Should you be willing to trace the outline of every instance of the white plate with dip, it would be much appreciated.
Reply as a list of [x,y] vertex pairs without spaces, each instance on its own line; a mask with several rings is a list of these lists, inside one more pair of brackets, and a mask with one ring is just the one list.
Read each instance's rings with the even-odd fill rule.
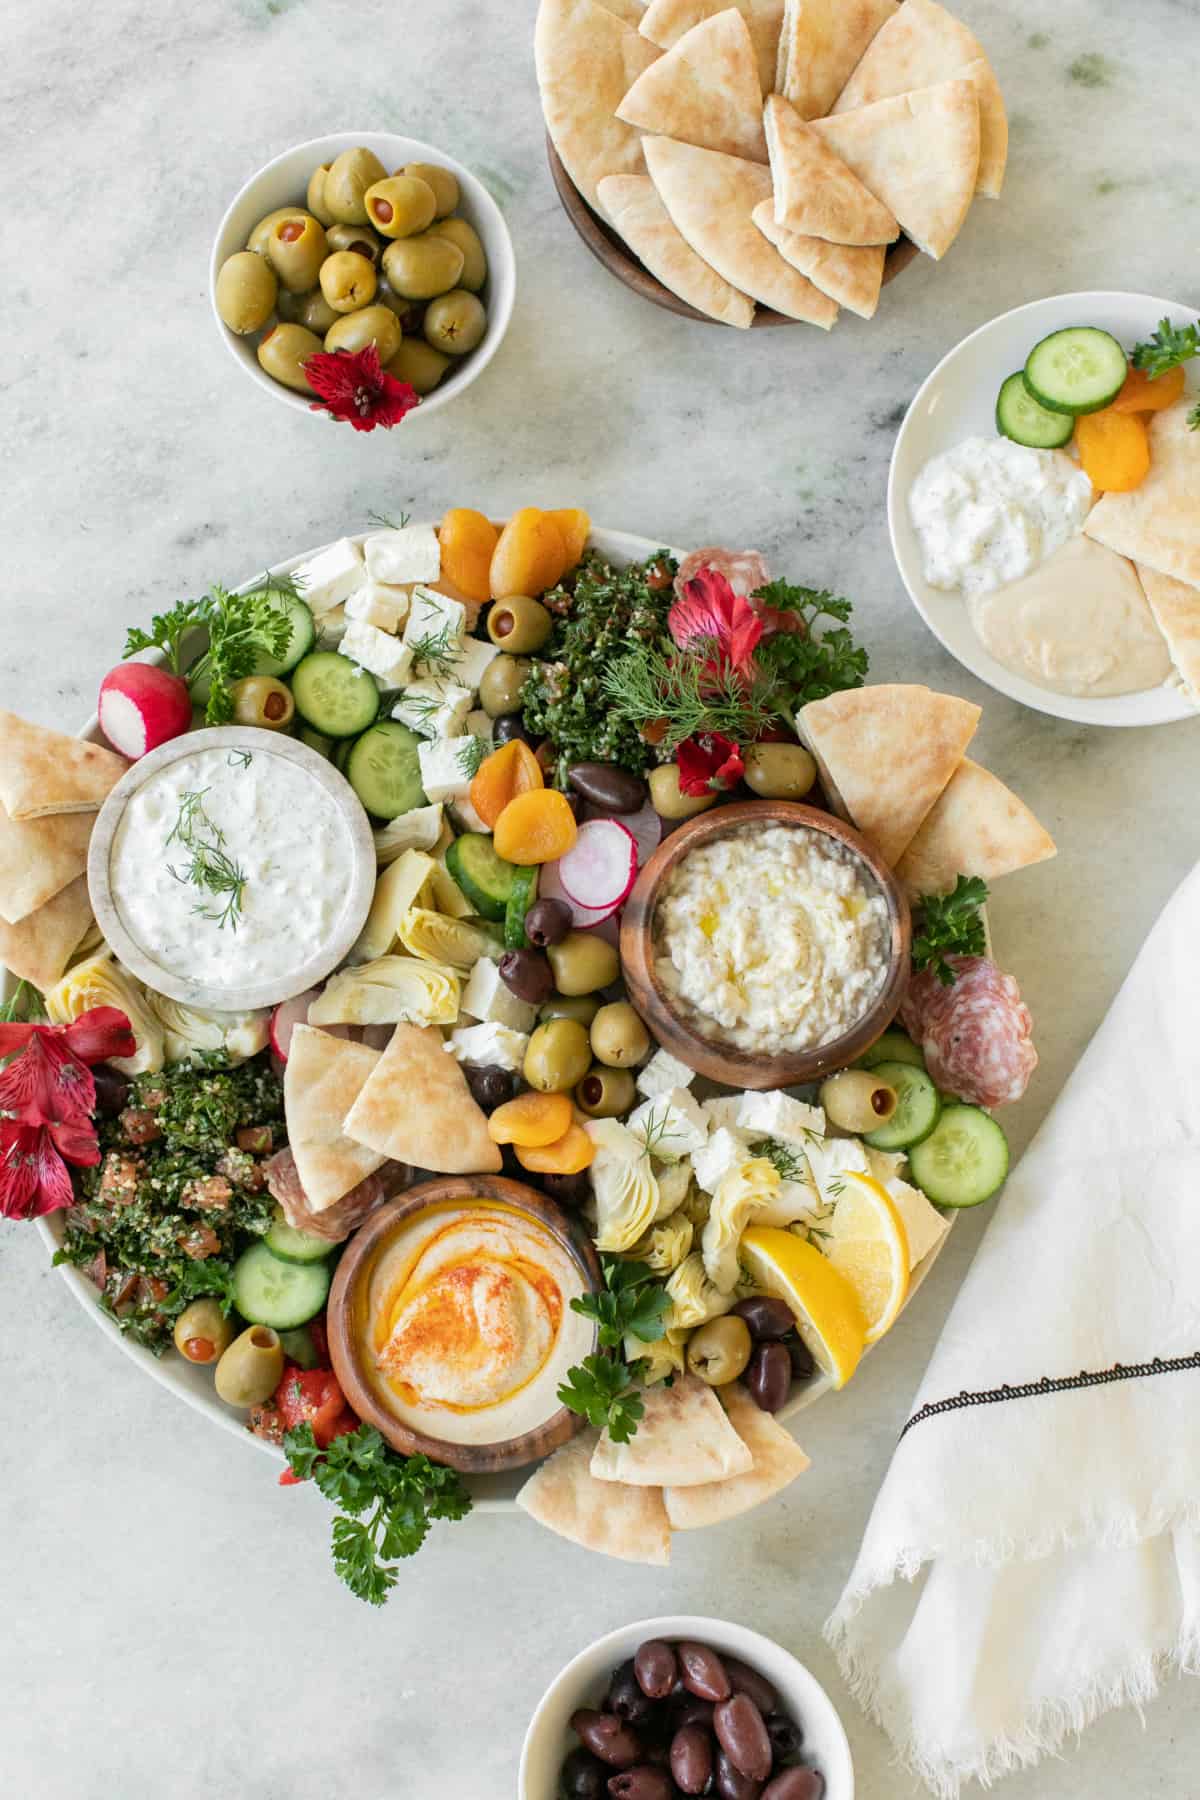
[[1148,338],[1165,315],[1177,326],[1198,322],[1200,314],[1175,302],[1131,293],[1096,291],[1053,297],[1013,309],[973,332],[944,357],[920,388],[903,421],[892,455],[888,487],[889,532],[898,568],[913,604],[936,637],[959,662],[991,687],[1035,710],[1079,723],[1103,726],[1145,726],[1198,717],[1177,678],[1140,691],[1103,698],[1079,697],[1052,691],[1007,668],[990,653],[977,634],[962,592],[936,589],[925,578],[922,548],[910,517],[908,501],[913,483],[929,461],[972,437],[995,438],[995,401],[1003,380],[1023,366],[1034,345],[1051,332],[1073,326],[1093,325],[1109,331],[1128,349]]

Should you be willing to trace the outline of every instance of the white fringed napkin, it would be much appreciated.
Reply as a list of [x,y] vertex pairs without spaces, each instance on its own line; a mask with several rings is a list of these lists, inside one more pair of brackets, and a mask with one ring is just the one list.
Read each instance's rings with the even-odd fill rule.
[[1200,872],[1197,868],[1169,902],[1101,1027],[1003,1194],[931,1361],[870,1520],[855,1567],[825,1633],[858,1700],[892,1738],[903,1760],[946,1800],[971,1776],[986,1781],[1035,1761],[1110,1707],[1147,1700],[1168,1669],[1200,1670]]

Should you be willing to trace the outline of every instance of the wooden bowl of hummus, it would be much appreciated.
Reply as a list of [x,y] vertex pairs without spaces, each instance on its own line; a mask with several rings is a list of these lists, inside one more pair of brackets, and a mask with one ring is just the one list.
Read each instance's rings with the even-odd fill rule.
[[661,1046],[702,1075],[736,1089],[768,1089],[809,1083],[851,1063],[871,1046],[895,1016],[908,978],[912,922],[906,897],[887,865],[866,839],[839,818],[801,803],[764,800],[726,804],[696,817],[669,835],[645,864],[625,905],[620,932],[621,962],[629,996]]
[[571,1299],[603,1286],[598,1258],[584,1226],[536,1189],[500,1176],[444,1176],[418,1184],[373,1213],[346,1246],[331,1289],[327,1317],[332,1365],[353,1409],[402,1454],[421,1454],[466,1473],[481,1474],[516,1468],[540,1459],[573,1436],[585,1421],[558,1403],[557,1390],[570,1368],[595,1349],[595,1324],[569,1308]]

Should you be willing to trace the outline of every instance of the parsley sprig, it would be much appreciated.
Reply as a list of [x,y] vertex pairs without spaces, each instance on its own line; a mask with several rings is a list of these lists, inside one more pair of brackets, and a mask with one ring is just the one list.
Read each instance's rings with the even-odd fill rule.
[[558,1387],[558,1399],[571,1410],[584,1415],[593,1427],[607,1430],[614,1443],[626,1443],[634,1436],[644,1412],[644,1405],[633,1383],[641,1363],[627,1364],[623,1358],[592,1354],[568,1371],[567,1380]]
[[24,979],[20,979],[8,1001],[0,1006],[0,1022],[9,1023],[44,1019],[46,1015],[41,994],[35,986]]
[[391,1450],[375,1428],[365,1424],[335,1439],[324,1451],[317,1446],[311,1424],[305,1423],[286,1432],[282,1441],[292,1472],[303,1479],[311,1479],[326,1499],[339,1508],[330,1532],[335,1572],[357,1597],[376,1607],[384,1603],[399,1577],[395,1562],[415,1554],[423,1545],[433,1519],[460,1520],[471,1510],[471,1499],[456,1471],[435,1464],[423,1455],[403,1456]]
[[1200,401],[1198,401],[1190,410],[1187,416],[1187,421],[1189,428],[1194,431],[1200,430]]
[[912,941],[912,965],[916,972],[932,967],[942,985],[953,986],[956,976],[946,959],[951,954],[979,956],[986,953],[986,935],[980,909],[987,900],[989,890],[981,877],[958,874],[953,892],[939,896],[922,896],[918,903],[921,930]]
[[634,1436],[645,1409],[635,1384],[642,1369],[642,1359],[626,1362],[623,1345],[627,1334],[647,1343],[662,1339],[672,1302],[645,1262],[603,1258],[604,1290],[571,1299],[571,1309],[596,1322],[599,1350],[571,1368],[558,1390],[558,1399],[571,1410],[583,1414],[596,1429],[606,1429],[614,1442],[626,1443]]
[[[809,588],[777,580],[756,591],[754,598],[779,611],[796,615],[806,628],[801,632],[779,630],[761,641],[755,656],[788,689],[788,711],[792,714],[802,706],[835,692],[862,686],[868,669],[868,653],[856,645],[847,624],[853,609],[850,601],[827,590]],[[837,622],[828,629],[819,623],[827,619]]]
[[[123,655],[127,658],[147,649],[160,649],[171,672],[184,677],[193,692],[202,680],[209,687],[204,716],[208,725],[226,724],[233,716],[232,684],[254,673],[261,655],[282,658],[290,641],[291,623],[285,602],[301,597],[294,578],[267,577],[249,593],[235,594],[216,584],[201,598],[182,600],[168,612],[153,616],[150,631],[130,627]],[[186,661],[196,631],[207,633],[207,645],[194,660]]]
[[1133,366],[1145,372],[1149,378],[1154,379],[1171,369],[1200,355],[1200,327],[1193,323],[1176,328],[1165,315],[1148,341],[1140,342],[1135,346],[1131,356]]

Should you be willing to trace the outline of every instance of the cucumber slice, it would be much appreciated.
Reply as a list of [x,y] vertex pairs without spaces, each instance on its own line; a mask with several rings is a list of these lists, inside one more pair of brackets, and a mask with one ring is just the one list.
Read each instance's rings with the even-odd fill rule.
[[367,812],[385,820],[391,820],[408,811],[428,804],[421,782],[418,747],[421,741],[417,734],[401,722],[384,720],[365,731],[353,745],[346,760],[343,771]]
[[302,725],[297,732],[299,740],[327,760],[332,758],[334,747],[333,740],[318,732],[308,725]]
[[996,427],[1000,434],[1021,445],[1039,449],[1060,448],[1069,441],[1074,431],[1073,415],[1050,411],[1033,398],[1026,385],[1023,370],[1006,378],[999,392],[995,412]]
[[315,651],[303,657],[292,674],[292,690],[296,707],[303,720],[330,739],[357,736],[373,724],[379,712],[379,693],[372,675],[336,652]]
[[923,1055],[919,1047],[903,1032],[897,1028],[890,1028],[855,1062],[854,1067],[873,1071],[879,1064],[890,1061],[902,1063],[921,1069],[925,1067]]
[[286,1358],[304,1370],[310,1370],[320,1366],[320,1360],[310,1332],[306,1326],[279,1332],[280,1341]]
[[525,929],[525,918],[537,895],[539,867],[535,865],[517,867],[505,911],[505,949],[521,949],[527,947],[527,939]]
[[251,1324],[259,1324],[281,1330],[297,1327],[315,1316],[324,1306],[330,1286],[330,1271],[326,1262],[301,1264],[281,1260],[260,1240],[246,1250],[235,1264],[232,1279],[233,1302],[238,1312]]
[[356,738],[346,738],[334,742],[331,754],[331,760],[333,764],[340,772],[344,773],[346,764],[355,742]]
[[871,1073],[895,1088],[897,1093],[897,1109],[887,1123],[864,1135],[864,1141],[876,1149],[894,1151],[916,1145],[933,1131],[941,1111],[941,1100],[935,1085],[925,1070],[906,1062],[885,1060],[875,1065]]
[[1004,1132],[989,1114],[977,1107],[958,1103],[946,1105],[932,1133],[912,1149],[910,1156],[911,1177],[931,1201],[943,1207],[964,1208],[980,1204],[994,1195],[1005,1181],[1009,1166],[1009,1150]]
[[1034,399],[1044,408],[1073,417],[1105,408],[1115,399],[1127,377],[1128,363],[1124,349],[1110,333],[1094,327],[1074,327],[1056,331],[1036,344],[1027,359],[1023,374],[1025,386]]
[[289,1224],[280,1208],[276,1210],[275,1218],[263,1241],[272,1254],[283,1261],[300,1265],[324,1260],[331,1255],[334,1247],[330,1242],[315,1235],[298,1230]]
[[282,655],[276,658],[264,652],[257,655],[253,673],[278,677],[290,672],[313,647],[316,637],[315,622],[310,609],[303,600],[279,594],[275,603],[278,609],[286,612],[289,622],[289,639]]
[[495,851],[491,837],[476,833],[464,833],[446,849],[446,863],[452,877],[479,914],[486,919],[503,923],[518,867],[501,859]]

